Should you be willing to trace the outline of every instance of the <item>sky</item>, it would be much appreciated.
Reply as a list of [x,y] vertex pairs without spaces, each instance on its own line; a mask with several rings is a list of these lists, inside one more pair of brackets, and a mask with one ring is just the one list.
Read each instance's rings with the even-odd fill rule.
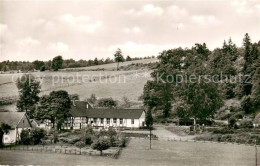
[[83,59],[85,60],[97,58],[113,58],[113,55],[117,48],[121,48],[123,55],[132,57],[157,56],[161,51],[178,47],[190,47],[197,43],[201,43],[205,42],[211,50],[222,46],[224,39],[227,40],[231,37],[233,41],[237,46],[241,46],[245,33],[249,33],[253,43],[260,40],[260,0],[179,0],[175,1],[163,0],[152,1],[144,0],[112,0],[91,0],[87,1],[79,0],[25,0],[0,0],[0,61],[8,60],[15,61],[20,61],[49,60],[58,55],[62,55],[64,59],[72,58],[76,60]]

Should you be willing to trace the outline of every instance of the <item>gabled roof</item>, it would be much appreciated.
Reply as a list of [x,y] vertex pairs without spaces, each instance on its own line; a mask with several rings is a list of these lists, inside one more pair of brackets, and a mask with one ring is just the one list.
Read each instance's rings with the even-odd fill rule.
[[120,118],[135,119],[139,119],[144,111],[143,109],[90,109],[86,111],[87,117],[92,118]]
[[[92,108],[90,104],[88,102],[84,101],[73,101],[73,103],[70,110],[70,114],[74,117],[82,117],[86,116],[86,110],[89,109],[91,109]],[[87,107],[88,104],[88,108]]]
[[28,118],[27,117],[25,113],[26,112],[0,112],[0,124],[3,123],[7,124],[11,126],[13,128],[19,127],[20,128],[31,127],[31,125]]
[[[74,101],[73,105],[71,106],[70,113],[72,117],[80,117],[99,118],[122,118],[135,119],[139,119],[142,114],[144,110],[142,109],[96,109],[91,107],[88,102],[84,101]],[[88,107],[87,109],[87,105],[88,103]]]

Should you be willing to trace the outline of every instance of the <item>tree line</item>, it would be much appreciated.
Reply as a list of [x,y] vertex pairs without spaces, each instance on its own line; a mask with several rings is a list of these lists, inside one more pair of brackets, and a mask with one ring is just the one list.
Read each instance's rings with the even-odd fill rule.
[[117,62],[119,65],[119,62],[129,61],[154,58],[156,57],[152,56],[147,56],[143,58],[139,57],[131,57],[128,55],[124,58],[120,49],[119,49],[114,53],[115,59],[108,58],[104,59],[105,58],[97,59],[99,58],[94,58],[94,60],[84,60],[82,59],[77,61],[73,59],[63,59],[60,55],[55,57],[51,60],[47,61],[42,61],[36,60],[32,62],[26,61],[8,61],[10,60],[0,62],[0,71],[4,72],[9,71],[29,71],[38,70],[42,71],[49,70],[53,70],[55,71],[59,69],[66,68],[72,68],[85,67],[112,63]]

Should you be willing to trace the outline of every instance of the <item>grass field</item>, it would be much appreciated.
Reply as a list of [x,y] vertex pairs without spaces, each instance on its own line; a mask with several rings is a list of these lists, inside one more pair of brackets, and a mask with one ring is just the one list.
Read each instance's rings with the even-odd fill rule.
[[[6,151],[0,150],[0,164],[19,165],[57,165],[169,165],[184,166],[188,165],[211,166],[251,166],[255,165],[255,152],[254,147],[242,145],[223,144],[215,143],[184,142],[173,142],[158,140],[152,142],[152,150],[149,149],[149,139],[132,139],[127,148],[123,150],[119,159],[114,159],[107,157],[92,156],[70,155],[47,153],[42,153],[14,151]],[[259,156],[258,154],[258,160],[260,160]]]
[[[150,75],[151,71],[145,70],[115,71],[116,64],[114,63],[112,64],[100,65],[96,66],[81,68],[69,69],[69,71],[64,70],[57,72],[46,71],[44,72],[33,72],[33,74],[42,80],[41,89],[42,90],[41,95],[50,93],[50,91],[62,89],[74,94],[75,93],[79,94],[81,100],[83,100],[90,96],[93,92],[99,98],[108,97],[112,97],[115,99],[120,100],[124,96],[128,97],[132,101],[137,101],[138,97],[142,94],[143,87],[149,78],[150,80]],[[0,97],[18,96],[18,90],[14,82],[23,73],[16,73],[12,74],[0,74]],[[124,66],[134,63],[148,63],[153,62],[158,60],[156,59],[146,59],[142,60],[132,61],[122,63],[119,65]],[[95,68],[104,68],[106,71],[87,71]],[[139,73],[138,75],[135,73]],[[145,76],[143,75],[145,72]]]

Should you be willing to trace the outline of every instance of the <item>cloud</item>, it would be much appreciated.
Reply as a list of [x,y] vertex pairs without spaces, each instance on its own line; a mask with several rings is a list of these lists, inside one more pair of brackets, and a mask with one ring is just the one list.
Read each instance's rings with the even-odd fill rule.
[[[239,14],[244,14],[249,15],[253,13],[254,13],[254,8],[251,7],[250,3],[254,3],[256,2],[257,4],[257,0],[245,1],[247,0],[232,0],[231,2],[231,6],[232,5],[236,7],[236,12]],[[259,4],[259,1],[258,2]]]
[[156,15],[162,15],[163,11],[164,10],[160,7],[157,7],[152,4],[148,4],[144,6],[142,12],[145,13]]
[[41,44],[40,43],[40,41],[36,39],[30,38],[32,37],[26,37],[28,38],[20,39],[16,40],[16,43],[21,46],[23,47],[26,46],[33,46]]
[[163,50],[175,48],[178,46],[176,45],[168,44],[162,45],[146,43],[144,44],[140,43],[136,43],[132,41],[129,41],[123,44],[120,44],[112,45],[108,47],[108,51],[114,52],[117,48],[121,48],[122,52],[131,56],[131,55],[136,57],[137,56],[141,57],[148,56],[156,55]]
[[141,32],[141,29],[137,26],[136,26],[132,28],[125,28],[124,31],[126,33],[133,33],[137,34]]
[[86,16],[74,16],[71,14],[66,14],[59,17],[59,21],[67,24],[72,28],[81,32],[88,33],[94,33],[100,26],[101,28],[102,23],[103,22],[99,21],[90,22],[90,18]]
[[5,24],[0,24],[0,34],[2,34],[6,32],[7,30],[8,32],[8,26]]
[[125,13],[127,14],[140,16],[141,15],[145,15],[160,16],[162,15],[164,11],[163,8],[156,6],[155,6],[152,4],[147,4],[143,6],[141,10],[137,10],[133,9],[127,10]]
[[8,36],[9,34],[10,36],[10,32],[7,25],[5,24],[0,24],[0,40],[1,38],[0,43],[4,42],[1,40],[5,39],[3,38]]
[[186,16],[188,15],[188,11],[186,9],[178,7],[179,6],[173,5],[167,8],[167,12],[171,17],[172,18],[177,19],[181,19]]
[[204,25],[202,26],[216,24],[218,23],[215,17],[216,16],[210,15],[194,15],[196,16],[192,16],[192,18],[191,18],[193,23],[195,23],[199,25]]
[[69,46],[67,44],[60,42],[56,42],[58,43],[50,43],[48,47],[50,49],[55,51],[59,53],[63,53],[68,51],[69,50]]

